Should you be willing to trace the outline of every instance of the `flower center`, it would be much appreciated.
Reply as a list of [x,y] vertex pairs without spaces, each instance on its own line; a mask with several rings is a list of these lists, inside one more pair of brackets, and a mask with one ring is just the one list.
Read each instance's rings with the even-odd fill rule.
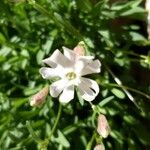
[[68,80],[72,80],[76,78],[76,74],[74,72],[70,72],[66,74],[66,76]]

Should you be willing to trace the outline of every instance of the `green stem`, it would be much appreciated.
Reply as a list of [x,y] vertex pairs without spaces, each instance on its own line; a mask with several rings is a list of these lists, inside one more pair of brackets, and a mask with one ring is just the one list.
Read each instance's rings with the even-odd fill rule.
[[[123,90],[126,90],[127,89],[133,92],[134,92],[139,94],[145,96],[147,99],[150,99],[150,95],[146,94],[144,92],[142,92],[136,89],[130,88],[131,87],[125,86],[121,83],[121,81],[119,81],[120,83],[116,82],[117,83],[117,85],[116,84],[111,84],[110,82],[109,84],[106,84],[111,86],[118,87],[122,88]],[[115,74],[109,69],[109,67],[104,63],[105,68],[107,69],[109,73],[111,74],[114,79],[116,81],[116,79],[119,79],[115,76]],[[127,93],[126,93],[127,94]],[[130,93],[129,94],[130,94]],[[127,95],[128,96],[128,95]],[[132,95],[131,95],[132,96]],[[129,98],[130,98],[130,97]]]
[[62,106],[60,102],[59,104],[58,113],[53,127],[49,136],[48,139],[42,140],[37,136],[32,127],[29,121],[26,122],[26,124],[27,128],[32,136],[32,137],[40,146],[40,150],[47,150],[48,143],[50,142],[51,138],[55,131],[61,115],[62,110]]
[[114,83],[111,83],[107,84],[102,84],[105,86],[106,85],[115,87],[119,87],[127,89],[131,91],[139,94],[147,98],[148,99],[150,99],[150,95],[147,94],[136,89],[134,89],[130,87],[122,85],[112,84]]
[[129,52],[125,51],[123,53],[135,56],[145,59],[148,57],[144,55],[140,55],[133,52]]
[[92,150],[92,146],[95,138],[95,133],[94,133],[91,138],[89,142],[86,147],[86,150]]
[[60,118],[62,110],[62,106],[61,103],[59,103],[59,107],[57,117],[55,121],[54,125],[48,138],[49,142],[51,139],[51,138],[55,131]]
[[137,108],[139,108],[139,107],[134,98],[130,93],[131,92],[127,92],[129,91],[125,88],[124,87],[120,79],[117,77],[115,75],[108,66],[104,63],[104,65],[107,70],[112,76],[117,84],[119,85],[117,86],[120,86],[129,99],[134,103]]

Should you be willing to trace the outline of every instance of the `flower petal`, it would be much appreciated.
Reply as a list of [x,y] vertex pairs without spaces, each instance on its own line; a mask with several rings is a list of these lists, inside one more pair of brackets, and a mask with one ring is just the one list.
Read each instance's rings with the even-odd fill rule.
[[53,68],[54,68],[58,65],[57,64],[56,62],[53,62],[53,58],[57,57],[57,51],[58,51],[60,50],[55,50],[51,56],[43,60],[42,61],[46,64]]
[[79,59],[82,60],[90,60],[94,59],[94,56],[80,56]]
[[67,86],[63,91],[59,98],[59,101],[63,103],[67,103],[73,99],[74,97],[74,85],[69,85],[71,86]]
[[76,55],[74,51],[65,47],[62,47],[64,51],[64,55],[71,61],[75,61],[76,57]]
[[48,58],[43,60],[43,62],[47,64],[52,67],[56,67],[58,65],[62,65],[60,66],[66,67],[70,66],[71,61],[65,56],[57,49],[58,50],[55,50],[53,54]]
[[76,61],[76,59],[83,61],[88,61],[94,59],[94,56],[84,56],[76,54],[74,51],[65,47],[63,47],[64,53],[65,56],[71,61]]
[[55,69],[50,68],[46,67],[42,67],[39,71],[43,78],[45,79],[49,79],[50,78],[59,76],[60,78],[60,72],[57,68]]
[[75,71],[78,75],[79,74],[83,73],[81,72],[86,66],[92,62],[93,56],[80,56],[82,57],[79,56],[75,63],[75,67],[74,65],[75,69]]
[[86,67],[82,69],[81,73],[82,77],[84,75],[95,73],[99,73],[100,71],[101,64],[99,60],[94,60],[96,61],[93,61],[86,66]]
[[80,60],[76,62],[75,65],[75,70],[76,74],[79,74],[80,76],[81,72],[86,65],[86,62],[82,61],[81,62]]
[[85,78],[82,77],[81,79],[81,83],[79,83],[79,90],[83,99],[87,100],[85,101],[90,101],[94,100],[97,95],[98,95],[99,91],[99,87],[97,83],[93,80]]
[[58,95],[62,92],[66,85],[68,81],[66,79],[63,79],[59,80],[55,82],[50,85],[50,95],[53,97],[58,97]]

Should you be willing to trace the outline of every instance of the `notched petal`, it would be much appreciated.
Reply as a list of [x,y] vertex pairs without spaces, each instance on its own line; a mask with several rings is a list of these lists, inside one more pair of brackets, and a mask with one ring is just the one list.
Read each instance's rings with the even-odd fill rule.
[[81,70],[81,74],[84,75],[92,74],[95,73],[99,73],[101,70],[101,64],[99,60],[95,60],[93,61],[88,64]]
[[94,100],[97,95],[98,95],[99,91],[99,87],[97,83],[93,80],[85,78],[82,77],[81,79],[81,83],[79,83],[79,90],[81,94],[82,98],[88,101],[90,101]]
[[50,78],[59,76],[60,73],[59,72],[57,69],[54,69],[46,67],[42,67],[39,71],[43,78],[45,79],[49,79]]
[[74,97],[74,85],[69,85],[71,86],[67,86],[63,91],[59,98],[59,101],[63,103],[67,103],[73,99]]
[[68,47],[62,47],[64,51],[64,55],[71,61],[72,61],[72,62],[76,60],[76,55],[72,50],[67,48]]
[[60,80],[55,82],[50,85],[50,95],[53,97],[58,97],[61,92],[62,92],[65,87],[67,83],[67,80],[63,79]]

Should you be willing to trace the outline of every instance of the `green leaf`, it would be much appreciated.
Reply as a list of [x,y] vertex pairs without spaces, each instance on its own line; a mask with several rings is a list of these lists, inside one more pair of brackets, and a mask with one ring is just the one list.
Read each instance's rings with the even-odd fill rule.
[[129,114],[127,117],[127,115],[123,117],[124,121],[125,121],[129,124],[133,125],[137,123],[137,121],[133,116],[129,116]]
[[3,34],[1,32],[0,35],[0,42],[1,44],[5,43],[6,40]]
[[102,37],[105,42],[106,42],[109,47],[113,47],[114,44],[111,39],[111,35],[109,30],[106,29],[102,30],[98,31],[98,32]]
[[133,9],[131,9],[129,10],[121,13],[120,16],[130,16],[135,14],[136,15],[143,13],[146,13],[146,10],[142,8],[138,7],[137,7]]
[[73,125],[71,125],[69,126],[64,129],[63,128],[63,132],[66,136],[67,135],[73,132],[77,129],[77,126]]
[[136,32],[129,32],[130,36],[132,37],[132,41],[136,42],[140,42],[144,41],[145,43],[146,39],[143,35],[142,35]]
[[76,91],[79,102],[81,105],[82,107],[84,105],[84,101],[80,94],[79,90],[77,88]]
[[0,50],[0,56],[5,56],[5,57],[11,53],[11,48],[9,47],[3,46]]
[[115,96],[121,99],[124,99],[125,97],[125,96],[124,92],[116,88],[113,88],[111,91]]
[[102,100],[99,104],[99,106],[103,107],[105,105],[114,99],[114,96],[110,96]]
[[125,10],[131,9],[136,7],[143,1],[141,0],[135,0],[133,1],[129,1],[128,3],[124,2],[117,2],[112,5],[111,9],[116,11]]
[[93,13],[94,13],[96,14],[94,15],[99,14],[100,10],[105,7],[106,4],[108,0],[102,0],[98,2],[94,5],[93,11],[92,9]]
[[[42,47],[45,52],[45,54],[49,54],[50,51],[52,46],[53,42],[54,39],[49,37],[49,38],[46,42]],[[42,57],[42,59],[43,59],[43,58]]]
[[123,140],[124,138],[119,131],[115,130],[111,130],[111,134],[110,132],[111,137],[112,137],[117,141],[120,143],[123,143]]
[[39,50],[36,56],[37,62],[39,64],[41,64],[43,59],[45,55],[45,52],[41,50]]
[[24,95],[28,96],[32,96],[32,95],[36,94],[36,92],[40,91],[42,87],[43,86],[40,86],[36,87],[32,87],[24,88]]
[[70,147],[70,143],[69,142],[60,130],[57,131],[58,135],[58,138],[56,140],[58,143],[67,148],[68,148]]
[[80,9],[82,11],[90,11],[92,8],[91,2],[89,0],[85,0],[81,1],[82,0],[76,0],[77,5]]
[[13,107],[17,108],[21,106],[27,102],[28,102],[28,99],[24,98],[19,98],[21,99],[16,99],[12,102],[13,104],[12,103]]

